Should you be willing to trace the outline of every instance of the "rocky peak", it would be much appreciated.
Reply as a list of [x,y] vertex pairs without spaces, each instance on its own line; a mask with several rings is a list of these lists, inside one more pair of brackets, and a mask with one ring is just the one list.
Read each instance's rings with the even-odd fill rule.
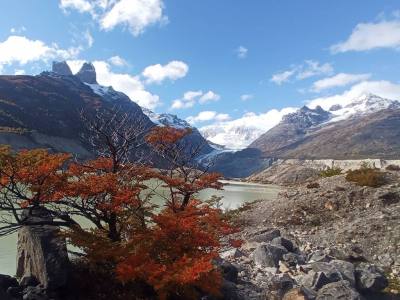
[[282,120],[283,123],[288,123],[301,125],[299,126],[303,127],[309,127],[317,125],[323,123],[331,118],[331,113],[323,109],[319,106],[313,109],[306,106],[304,106],[295,112],[284,116]]
[[53,72],[59,75],[68,76],[73,75],[67,63],[64,61],[56,62],[58,61],[53,61],[52,66],[52,72]]
[[76,75],[81,81],[90,84],[97,84],[96,77],[96,73],[94,65],[90,62],[85,62],[82,66],[78,73]]

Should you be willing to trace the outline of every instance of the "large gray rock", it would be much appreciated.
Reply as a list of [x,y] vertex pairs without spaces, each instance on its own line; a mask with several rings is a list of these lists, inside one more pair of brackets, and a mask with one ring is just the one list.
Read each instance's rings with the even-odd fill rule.
[[318,262],[311,264],[313,271],[318,272],[323,272],[329,280],[330,282],[334,282],[342,280],[347,280],[353,287],[355,284],[354,265],[349,262],[338,260],[334,260],[329,263],[322,262]]
[[276,229],[265,229],[267,230],[263,230],[256,233],[249,238],[248,239],[249,242],[256,242],[260,243],[265,242],[271,242],[273,239],[281,236],[280,230]]
[[285,247],[289,252],[294,252],[295,248],[293,243],[289,240],[283,237],[275,237],[271,242],[272,245],[281,246]]
[[325,273],[321,272],[310,271],[309,273],[303,276],[298,277],[297,280],[300,284],[306,287],[315,291],[317,291],[325,285],[332,282],[331,279],[326,276]]
[[326,285],[323,286],[318,292],[316,300],[361,300],[363,299],[359,293],[351,287],[348,281],[337,281],[339,282],[330,283]]
[[285,247],[280,246],[276,246],[268,244],[264,244],[266,245],[258,245],[254,252],[253,253],[253,258],[256,265],[264,267],[272,267],[276,268],[279,267],[279,261],[282,260],[284,254],[288,253],[288,252]]
[[[65,238],[60,236],[60,230],[57,226],[43,225],[37,225],[33,226],[24,226],[18,231],[17,264],[17,277],[22,279],[32,277],[36,278],[43,287],[50,290],[58,289],[64,287],[67,282],[69,267],[69,262]],[[49,221],[51,218],[44,209],[36,209],[29,213],[25,212],[25,218],[31,221],[36,220]]]
[[355,276],[356,274],[356,285],[358,290],[369,292],[378,292],[384,289],[388,286],[388,281],[383,272],[377,267],[373,265],[366,263],[362,263],[356,267]]

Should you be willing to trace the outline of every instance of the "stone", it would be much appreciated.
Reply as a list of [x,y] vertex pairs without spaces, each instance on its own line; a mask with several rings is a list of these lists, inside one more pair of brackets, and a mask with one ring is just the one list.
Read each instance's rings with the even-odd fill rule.
[[260,243],[265,242],[271,242],[274,238],[279,237],[281,236],[280,230],[276,229],[266,229],[268,230],[263,230],[254,234],[254,235],[247,240],[250,242],[256,242]]
[[289,240],[285,238],[281,237],[276,237],[271,241],[271,245],[282,246],[288,250],[290,252],[294,252],[295,248],[293,243]]
[[282,300],[313,300],[315,299],[317,294],[313,291],[309,289],[302,286],[301,287],[297,287],[290,290],[285,294]]
[[218,266],[220,267],[223,278],[231,282],[237,282],[238,276],[238,269],[232,264],[226,261],[224,261]]
[[279,274],[274,276],[273,276],[268,283],[267,291],[272,295],[270,296],[274,296],[278,299],[282,299],[283,296],[290,290],[294,287],[294,282],[292,278],[287,274]]
[[288,252],[285,247],[266,244],[268,245],[259,245],[253,253],[253,258],[256,265],[264,267],[279,267],[279,261],[283,259],[282,258],[284,254],[288,253]]
[[23,287],[33,286],[33,287],[38,285],[39,283],[39,282],[36,277],[32,276],[24,276],[20,281],[20,286]]
[[351,287],[348,281],[337,281],[339,282],[330,283],[325,285],[319,290],[317,295],[316,300],[361,300],[363,299],[359,293]]
[[364,292],[378,292],[384,289],[388,286],[388,281],[383,272],[383,271],[374,265],[366,263],[360,263],[356,268],[355,272],[357,289]]
[[237,288],[235,284],[229,281],[225,280],[224,280],[221,287],[222,300],[238,300],[240,299],[238,295]]
[[299,282],[306,287],[311,289],[315,291],[317,291],[325,285],[332,282],[331,281],[325,274],[326,273],[320,272],[310,271],[309,273],[305,275],[298,278],[298,282]]
[[328,255],[323,251],[321,250],[317,250],[310,255],[308,259],[308,262],[328,262],[334,259],[334,258]]
[[0,274],[0,290],[4,290],[5,291],[10,287],[16,287],[18,286],[18,282],[17,279],[8,275],[4,275]]
[[329,263],[321,262],[312,263],[311,266],[314,272],[323,272],[329,280],[330,282],[334,282],[342,280],[347,280],[353,287],[355,284],[354,267],[351,263],[344,261],[334,260]]
[[244,255],[239,249],[235,248],[231,249],[230,249],[219,254],[222,259],[234,258],[238,258],[243,256]]
[[44,288],[39,286],[34,287],[30,286],[23,290],[23,300],[49,300],[49,298],[46,294],[46,292]]
[[[69,267],[69,262],[65,238],[60,236],[60,230],[58,227],[49,225],[37,225],[33,226],[24,226],[19,229],[18,234],[17,259],[17,277],[21,278],[28,277],[34,277],[47,289],[58,289],[64,287],[67,282]],[[33,220],[51,220],[45,209],[38,208],[24,213],[26,218]]]
[[[9,287],[6,292],[7,292],[7,294],[14,298],[20,299],[22,296],[22,289],[23,291],[22,287],[18,286],[16,287]],[[1,296],[0,299],[2,299]]]
[[305,264],[305,260],[304,256],[298,254],[292,253],[286,253],[288,254],[284,254],[282,259],[290,266],[294,267],[297,265],[301,265]]

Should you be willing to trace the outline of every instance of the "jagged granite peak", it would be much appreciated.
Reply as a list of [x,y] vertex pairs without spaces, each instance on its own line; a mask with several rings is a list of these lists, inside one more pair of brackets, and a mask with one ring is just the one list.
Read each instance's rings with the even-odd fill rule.
[[69,76],[73,75],[70,68],[66,62],[67,61],[53,61],[52,66],[52,72],[63,76]]
[[82,82],[90,84],[97,84],[95,67],[94,66],[91,62],[85,62],[82,66],[78,73],[76,75]]
[[333,115],[329,112],[324,110],[321,106],[317,106],[316,108],[312,109],[306,106],[304,106],[293,113],[288,114],[283,117],[281,123],[294,123],[303,128],[306,128],[317,125],[329,120]]

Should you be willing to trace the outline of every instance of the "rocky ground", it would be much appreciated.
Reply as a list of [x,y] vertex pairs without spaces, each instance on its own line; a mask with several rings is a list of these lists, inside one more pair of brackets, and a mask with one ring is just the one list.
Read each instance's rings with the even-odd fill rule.
[[[274,201],[259,201],[236,214],[243,230],[233,237],[243,239],[244,243],[239,249],[226,249],[221,255],[228,267],[231,278],[235,283],[232,287],[238,299],[400,299],[400,172],[387,173],[387,184],[378,188],[363,187],[347,182],[344,175],[317,179],[313,185],[306,184],[288,187]],[[237,278],[232,278],[232,268],[237,270]]]

